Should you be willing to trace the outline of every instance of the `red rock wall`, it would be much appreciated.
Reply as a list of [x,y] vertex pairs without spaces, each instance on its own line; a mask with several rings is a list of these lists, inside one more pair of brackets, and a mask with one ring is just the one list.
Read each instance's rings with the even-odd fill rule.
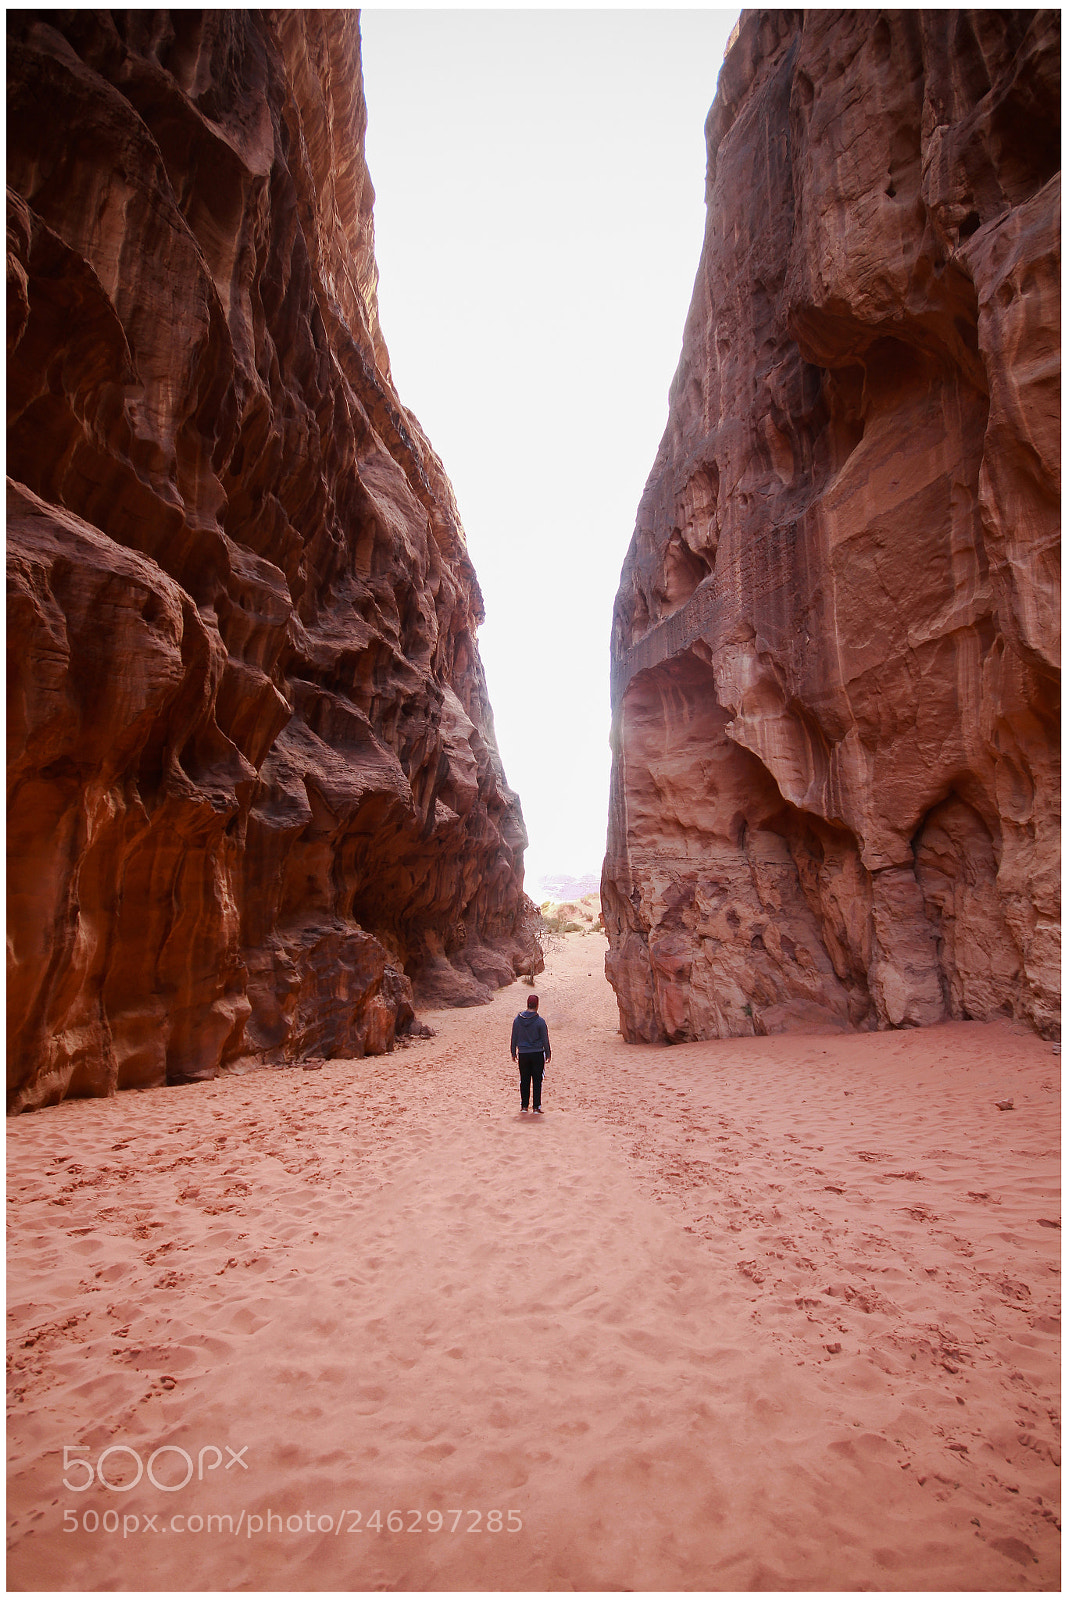
[[829,1027],[885,1027],[1008,1014],[1055,1035],[1059,1016],[1059,21],[1058,12],[806,12],[745,12],[708,119],[708,226],[667,422],[623,570],[612,632],[614,778],[603,893],[609,967],[627,1040],[672,1040]]
[[357,13],[335,12],[69,12],[8,14],[9,1065],[12,1107],[212,1075],[222,1066],[387,1050],[412,1019],[412,996],[472,1004],[535,958],[524,925],[522,813],[501,769],[475,636],[482,605],[449,482],[417,423],[395,395],[378,320]]

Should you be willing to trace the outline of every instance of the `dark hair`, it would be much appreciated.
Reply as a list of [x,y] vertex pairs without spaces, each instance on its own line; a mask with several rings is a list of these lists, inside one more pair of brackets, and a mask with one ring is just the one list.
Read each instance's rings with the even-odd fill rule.
[[539,1002],[539,998],[537,994],[529,994],[527,1002],[527,1007],[536,1011],[538,1008]]

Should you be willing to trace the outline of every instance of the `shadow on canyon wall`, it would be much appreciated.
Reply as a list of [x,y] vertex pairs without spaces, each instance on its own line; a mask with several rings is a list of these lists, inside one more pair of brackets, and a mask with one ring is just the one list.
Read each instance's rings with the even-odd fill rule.
[[536,913],[522,893],[523,816],[502,769],[475,636],[483,606],[450,485],[430,445],[395,393],[377,315],[371,185],[363,157],[365,118],[356,12],[8,12],[9,1095],[14,1110],[75,1096],[212,1076],[221,1068],[387,1050],[413,1023],[414,1003],[475,1004],[537,962]]

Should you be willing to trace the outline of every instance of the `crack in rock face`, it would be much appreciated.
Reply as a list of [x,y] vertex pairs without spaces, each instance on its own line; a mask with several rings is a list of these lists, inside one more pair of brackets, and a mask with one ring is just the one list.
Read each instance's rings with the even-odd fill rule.
[[378,317],[358,19],[354,12],[13,12],[8,18],[9,1065],[12,1109],[276,1063],[383,1052],[414,1025],[414,1003],[478,1004],[521,971],[539,971],[532,907],[522,893],[523,819],[501,766],[476,638],[483,607],[450,484],[432,448],[395,393]]
[[670,1041],[773,1032],[924,1025],[951,1018],[1013,1017],[1054,1038],[1059,1030],[1059,132],[1059,15],[1050,12],[747,12],[728,53],[708,123],[707,231],[664,436],[622,572],[612,632],[613,774],[603,893],[609,971],[627,1040]]

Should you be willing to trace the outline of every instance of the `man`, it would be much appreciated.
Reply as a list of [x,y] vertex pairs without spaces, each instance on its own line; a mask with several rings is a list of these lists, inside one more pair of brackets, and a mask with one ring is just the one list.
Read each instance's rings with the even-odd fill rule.
[[514,1062],[517,1058],[520,1074],[521,1112],[526,1113],[530,1108],[531,1086],[533,1093],[533,1114],[543,1114],[540,1102],[544,1068],[551,1059],[551,1050],[547,1025],[538,1013],[539,997],[535,994],[529,994],[527,1002],[527,1009],[517,1015],[513,1023],[511,1037],[511,1055]]

